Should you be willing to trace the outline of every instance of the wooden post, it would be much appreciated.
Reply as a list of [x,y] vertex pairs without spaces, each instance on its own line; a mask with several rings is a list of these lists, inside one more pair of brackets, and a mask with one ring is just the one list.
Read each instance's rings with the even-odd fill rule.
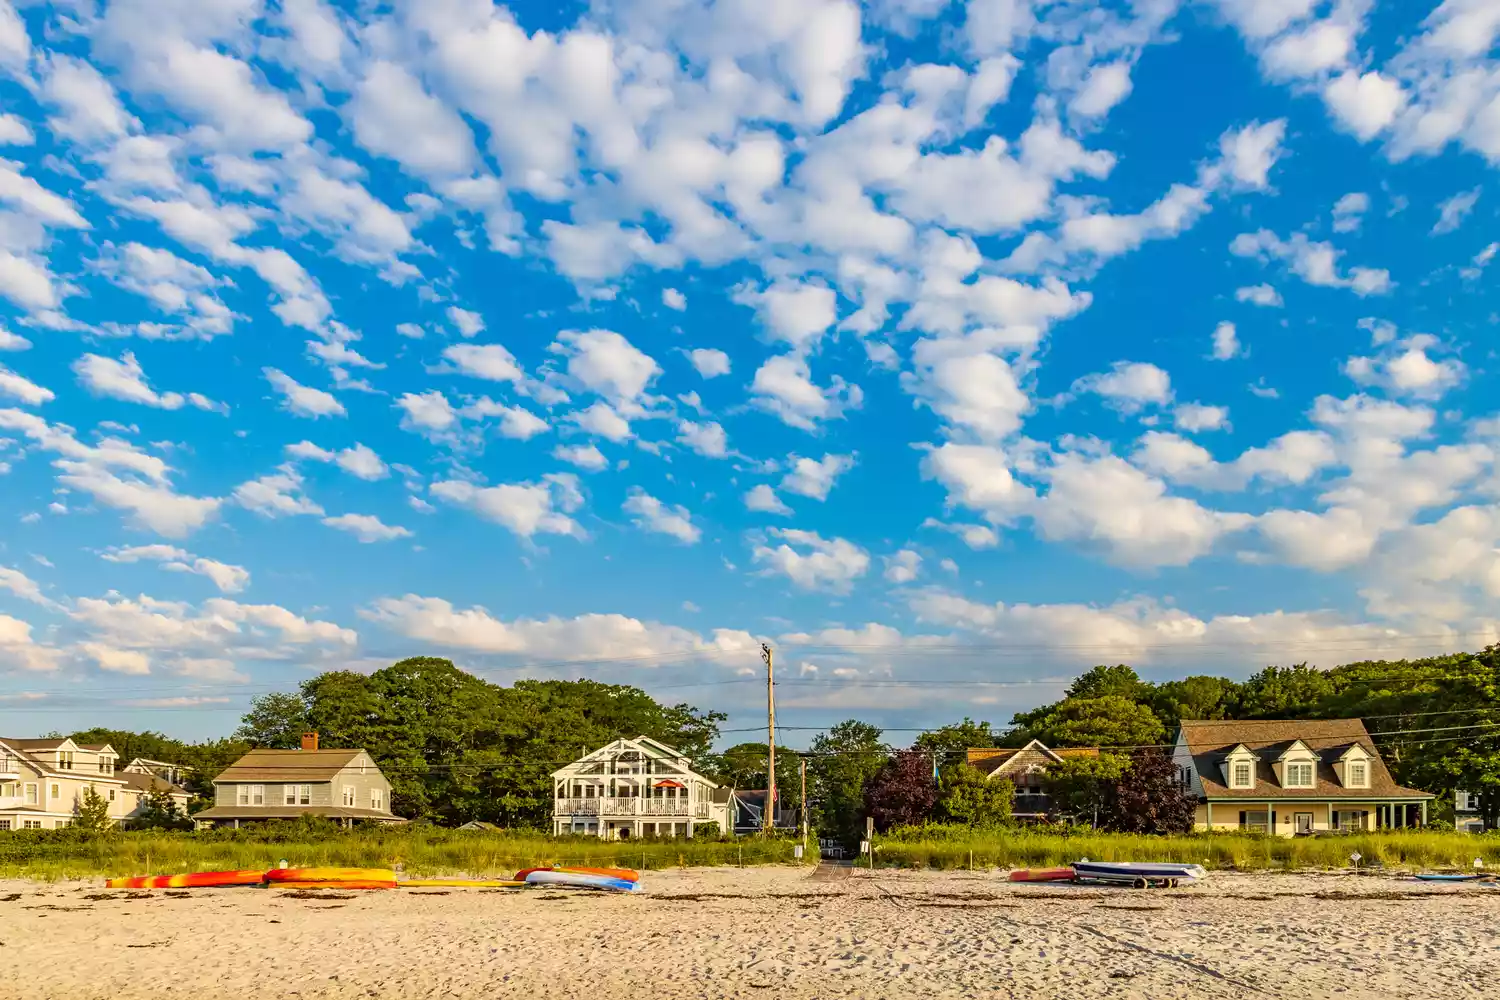
[[801,783],[801,816],[804,856],[808,851],[809,828],[809,821],[807,801],[807,780],[806,757],[799,757],[799,768]]
[[768,713],[768,780],[762,827],[765,834],[770,835],[773,829],[774,813],[777,792],[775,766],[775,728],[774,705],[773,654],[769,644],[762,644],[762,653],[767,669]]

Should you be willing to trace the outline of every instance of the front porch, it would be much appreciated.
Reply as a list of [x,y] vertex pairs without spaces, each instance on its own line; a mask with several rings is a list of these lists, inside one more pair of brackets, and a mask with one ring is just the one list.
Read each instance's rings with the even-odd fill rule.
[[1316,833],[1403,829],[1416,829],[1426,825],[1428,799],[1331,800],[1323,799],[1279,799],[1258,801],[1237,797],[1233,799],[1211,799],[1198,806],[1195,827],[1201,831],[1226,831],[1241,830],[1289,837]]

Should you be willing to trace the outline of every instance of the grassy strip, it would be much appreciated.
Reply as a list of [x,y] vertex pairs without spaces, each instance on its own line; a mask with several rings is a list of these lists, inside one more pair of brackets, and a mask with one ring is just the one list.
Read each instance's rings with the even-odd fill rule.
[[648,870],[672,867],[795,863],[791,840],[602,841],[594,837],[556,838],[525,834],[436,830],[299,831],[293,823],[284,830],[239,831],[240,835],[120,831],[91,839],[64,831],[16,832],[0,836],[0,877],[43,879],[124,876],[218,870],[274,869],[283,858],[293,867],[400,867],[411,876],[493,877],[509,875],[522,868],[562,864],[597,867],[625,867]]
[[968,830],[959,835],[933,834],[917,830],[875,840],[877,865],[948,869],[970,866],[1009,868],[1062,866],[1084,858],[1100,861],[1167,861],[1200,864],[1208,868],[1244,870],[1342,868],[1351,866],[1350,855],[1360,854],[1360,865],[1382,864],[1388,867],[1471,869],[1474,858],[1482,858],[1489,870],[1500,869],[1500,837],[1429,831],[1397,831],[1304,838],[1288,838],[1236,833],[1196,834],[1164,837],[1093,833],[1071,835],[1000,830],[990,833]]

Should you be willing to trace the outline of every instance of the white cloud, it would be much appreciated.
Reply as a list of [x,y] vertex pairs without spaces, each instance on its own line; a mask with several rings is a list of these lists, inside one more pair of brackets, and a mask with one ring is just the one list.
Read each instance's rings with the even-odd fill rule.
[[583,528],[568,514],[578,510],[584,502],[575,477],[570,474],[559,473],[544,476],[541,481],[504,484],[491,487],[481,487],[462,480],[446,480],[433,483],[429,491],[440,499],[472,510],[485,518],[503,526],[519,537],[530,540],[537,534],[554,534],[583,537]]
[[31,341],[0,326],[0,351],[9,352],[18,352],[30,349],[32,345]]
[[734,300],[756,308],[761,326],[770,340],[788,343],[795,353],[803,353],[814,348],[826,332],[837,320],[837,298],[834,290],[823,285],[778,281],[763,290],[743,289],[736,293]]
[[408,430],[416,429],[422,431],[443,431],[453,426],[458,420],[458,414],[440,390],[431,390],[421,393],[404,393],[395,403],[403,412],[401,427]]
[[579,428],[592,435],[617,443],[629,440],[632,435],[630,424],[610,405],[602,401],[597,401],[588,408],[572,415],[572,420]]
[[1354,232],[1359,230],[1365,213],[1370,209],[1370,197],[1362,192],[1351,192],[1340,198],[1335,204],[1332,211],[1332,227],[1334,232],[1341,233]]
[[677,311],[682,311],[686,309],[686,297],[682,292],[674,288],[665,288],[662,292],[661,300],[663,305],[668,308]]
[[1312,241],[1303,233],[1294,233],[1289,240],[1282,241],[1274,232],[1263,229],[1253,233],[1242,233],[1230,243],[1230,252],[1238,256],[1287,262],[1292,272],[1309,284],[1317,286],[1349,288],[1361,297],[1389,292],[1393,285],[1387,270],[1364,267],[1352,267],[1346,277],[1338,273],[1338,260],[1343,254],[1329,243]]
[[20,118],[12,114],[0,114],[0,146],[29,146],[34,144],[36,138],[29,126]]
[[815,532],[793,529],[772,528],[768,530],[769,537],[782,539],[781,545],[757,544],[751,553],[754,562],[765,567],[765,572],[784,575],[796,586],[805,590],[824,590],[837,594],[848,594],[854,581],[865,575],[871,562],[868,553],[857,545],[842,538],[825,539]]
[[701,377],[710,378],[729,374],[731,369],[729,356],[725,352],[715,349],[700,349],[692,349],[689,353],[689,359]]
[[1286,124],[1285,118],[1266,123],[1255,122],[1244,128],[1225,133],[1220,140],[1220,150],[1225,168],[1238,186],[1254,190],[1263,190],[1269,186],[1269,173],[1283,153],[1281,144],[1285,136]]
[[695,544],[701,537],[701,530],[692,523],[690,513],[682,506],[668,506],[638,488],[634,488],[624,503],[622,509],[631,516],[636,526],[644,530],[668,535],[688,544]]
[[1361,385],[1377,385],[1396,395],[1407,395],[1420,399],[1436,399],[1463,381],[1467,371],[1466,366],[1457,358],[1434,360],[1427,353],[1440,345],[1435,337],[1419,334],[1394,343],[1379,357],[1353,356],[1345,362],[1344,373]]
[[398,64],[376,59],[369,66],[346,109],[358,144],[374,154],[392,159],[415,176],[432,179],[468,176],[478,160],[471,129],[455,111],[426,92],[419,81]]
[[264,368],[264,375],[275,391],[282,396],[282,407],[297,416],[316,418],[324,416],[347,416],[347,410],[331,393],[303,385],[275,368]]
[[176,410],[187,404],[202,410],[219,412],[226,408],[198,393],[183,394],[175,392],[159,393],[150,386],[140,364],[131,352],[126,352],[117,360],[86,353],[73,363],[72,368],[80,384],[95,396],[119,400],[167,410]]
[[1336,121],[1361,141],[1369,141],[1389,127],[1408,104],[1409,98],[1399,81],[1373,70],[1362,74],[1354,70],[1348,70],[1328,82],[1323,91],[1324,102]]
[[269,518],[292,515],[323,515],[323,508],[303,493],[303,478],[292,464],[284,464],[275,472],[241,484],[233,490],[233,498],[239,505]]
[[639,401],[661,370],[654,360],[616,332],[600,329],[584,331],[562,331],[548,350],[565,356],[567,373],[581,385],[614,403],[623,406],[634,405]]
[[377,516],[350,513],[337,516],[323,518],[322,523],[330,527],[353,534],[361,543],[371,543],[411,537],[412,532],[404,527],[386,525]]
[[52,401],[55,397],[55,393],[0,365],[0,395],[9,396],[26,405],[37,406]]
[[361,443],[334,453],[305,440],[285,447],[289,457],[335,464],[356,477],[368,481],[373,481],[385,478],[389,473],[389,469],[374,450]]
[[938,529],[954,534],[970,549],[978,550],[996,547],[1000,541],[996,531],[987,525],[977,524],[945,523],[933,518],[927,518],[921,527]]
[[1098,394],[1110,405],[1126,414],[1135,413],[1147,406],[1164,406],[1171,402],[1173,395],[1168,372],[1150,363],[1117,361],[1113,363],[1110,372],[1093,374],[1077,379],[1073,385],[1073,392]]
[[608,467],[609,462],[606,456],[593,444],[568,446],[557,445],[552,452],[553,457],[588,471],[600,471]]
[[1173,416],[1174,424],[1177,428],[1189,432],[1220,430],[1228,426],[1228,408],[1194,403],[1179,404],[1174,410]]
[[18,569],[0,566],[0,590],[7,591],[17,597],[41,605],[50,606],[54,603],[44,595],[39,585]]
[[1212,357],[1216,360],[1229,360],[1242,355],[1242,348],[1238,339],[1236,327],[1233,323],[1225,321],[1218,324],[1212,333]]
[[484,330],[485,326],[484,320],[479,313],[456,306],[449,306],[446,311],[447,318],[462,337],[471,338]]
[[1258,285],[1238,288],[1235,294],[1236,300],[1240,302],[1247,302],[1264,307],[1280,307],[1284,304],[1280,295],[1274,287],[1264,283]]
[[1096,66],[1090,70],[1082,86],[1069,104],[1069,110],[1073,115],[1088,118],[1097,118],[1105,115],[1128,96],[1132,88],[1130,77],[1130,65],[1124,61]]
[[821,501],[825,501],[836,480],[844,473],[852,469],[855,463],[855,455],[825,454],[821,460],[791,456],[790,468],[779,484],[782,490]]
[[485,380],[522,385],[525,381],[525,375],[511,353],[500,344],[454,344],[444,349],[443,357],[454,364],[462,373]]
[[1443,201],[1439,206],[1439,218],[1430,232],[1435,235],[1447,233],[1457,230],[1476,205],[1482,190],[1477,187],[1471,190],[1458,193]]
[[819,387],[812,381],[809,367],[804,359],[793,355],[771,356],[756,372],[751,387],[753,404],[773,414],[790,426],[805,430],[813,430],[819,422],[841,417],[846,409],[856,408],[862,403],[863,393],[857,385],[848,384],[839,376],[833,376],[827,389]]
[[922,559],[919,553],[909,549],[903,549],[890,556],[882,557],[885,564],[883,576],[886,581],[898,585],[906,584],[915,581],[920,574]]
[[949,506],[962,506],[981,513],[994,525],[1010,524],[1017,516],[1030,510],[1037,500],[1033,490],[1014,477],[1006,452],[997,447],[948,442],[931,450],[922,463],[923,477],[938,480],[947,489]]
[[782,515],[790,515],[793,511],[777,495],[772,487],[766,484],[760,484],[745,493],[744,502],[747,509],[752,511]]
[[208,578],[221,593],[239,593],[249,584],[251,574],[243,567],[193,555],[177,547],[163,544],[151,544],[138,546],[110,548],[100,553],[101,558],[113,563],[132,563],[150,561],[160,563],[165,570],[195,574]]
[[677,426],[678,432],[677,441],[696,453],[708,458],[724,458],[728,456],[727,435],[722,426],[715,422],[696,423],[680,419]]
[[708,640],[691,631],[613,614],[590,614],[573,618],[523,619],[502,622],[481,607],[458,609],[443,599],[408,594],[400,598],[380,598],[360,612],[361,617],[428,645],[493,654],[522,654],[552,660],[596,660],[606,658],[645,658],[669,653],[754,654],[760,647],[748,633],[719,629]]

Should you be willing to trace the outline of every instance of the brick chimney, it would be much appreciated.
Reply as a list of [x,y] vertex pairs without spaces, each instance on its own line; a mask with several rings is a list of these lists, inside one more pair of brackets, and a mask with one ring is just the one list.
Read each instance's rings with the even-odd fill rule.
[[308,732],[301,735],[301,750],[306,751],[317,751],[319,748],[319,734],[316,732]]

